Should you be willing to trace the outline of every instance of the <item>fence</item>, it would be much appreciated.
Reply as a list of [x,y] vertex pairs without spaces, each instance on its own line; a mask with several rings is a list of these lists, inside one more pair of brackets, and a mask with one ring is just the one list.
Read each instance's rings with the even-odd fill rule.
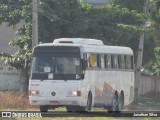
[[139,82],[139,93],[140,97],[153,98],[160,98],[160,77],[158,77],[154,75],[154,76],[142,74],[142,78]]

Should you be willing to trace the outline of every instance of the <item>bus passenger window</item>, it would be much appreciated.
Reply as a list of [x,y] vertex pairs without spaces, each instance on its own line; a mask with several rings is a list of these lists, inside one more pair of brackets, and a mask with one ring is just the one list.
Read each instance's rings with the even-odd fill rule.
[[125,60],[124,55],[121,55],[121,69],[125,69]]
[[109,68],[107,66],[107,55],[104,55],[104,62],[105,68]]
[[119,56],[118,54],[118,61],[119,69],[122,69],[121,58],[120,54]]
[[101,55],[101,68],[105,68],[105,66],[104,55]]
[[131,56],[126,56],[126,69],[131,69]]
[[97,67],[97,55],[93,54],[89,54],[88,61],[90,69],[91,68]]
[[131,56],[131,69],[134,69],[134,63],[133,56]]
[[111,68],[114,68],[114,55],[111,55]]
[[125,58],[125,69],[128,69],[128,59],[126,55]]
[[101,68],[101,55],[97,55],[97,67]]
[[105,68],[107,69],[111,68],[111,55],[105,55]]
[[[83,60],[88,62],[87,58],[87,54],[85,52],[83,55]],[[86,68],[88,68],[88,64],[86,64]]]
[[114,55],[114,64],[113,68],[118,69],[118,55]]

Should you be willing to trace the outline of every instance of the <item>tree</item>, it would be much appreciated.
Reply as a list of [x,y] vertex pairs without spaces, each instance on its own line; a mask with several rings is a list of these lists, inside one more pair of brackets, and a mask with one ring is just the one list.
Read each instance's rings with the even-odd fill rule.
[[[155,69],[160,68],[159,59],[159,53],[160,37],[160,0],[149,0],[148,3],[148,24],[149,32],[152,33],[147,35],[149,36],[150,34],[150,39],[152,39],[152,44],[149,45],[153,45],[153,43],[155,44],[153,49],[152,50],[152,57],[149,58],[153,58],[144,66],[147,68],[152,72],[156,71],[155,70]],[[150,47],[152,46],[147,46]]]
[[62,37],[77,37],[78,33],[80,36],[80,32],[83,31],[83,26],[82,28],[84,22],[83,15],[80,8],[80,4],[78,1],[74,0],[54,0],[56,1],[50,0],[46,0],[45,2],[43,1],[40,2],[39,7],[39,33],[43,33],[44,34],[39,34],[39,41],[44,42],[53,42],[54,39]]
[[153,29],[154,29],[155,38],[156,44],[157,42],[159,46],[160,44],[160,0],[155,0],[153,1],[149,0],[148,5],[149,10],[148,11],[150,20],[150,24]]
[[[97,9],[91,6],[84,3],[80,3],[75,0],[44,0],[46,1],[40,0],[38,6],[39,20],[38,24],[39,28],[39,42],[53,42],[53,40],[57,38],[68,37],[80,37],[89,38],[102,39],[105,44],[129,46],[135,50],[135,47],[137,43],[137,37],[138,37],[137,33],[141,30],[139,26],[144,21],[144,15],[134,10],[130,10],[116,5],[108,5],[104,8],[100,9]],[[28,82],[28,71],[30,66],[31,54],[31,42],[32,34],[31,36],[32,19],[31,10],[32,4],[32,0],[17,0],[13,1],[7,0],[2,0],[0,8],[1,12],[0,18],[1,22],[7,22],[9,26],[14,28],[16,24],[22,20],[25,22],[22,28],[17,31],[22,36],[19,38],[14,40],[9,43],[13,46],[19,46],[19,51],[10,57],[3,55],[3,60],[13,66],[24,71],[25,75],[27,76],[25,81]]]
[[144,12],[143,11],[144,0],[109,0],[111,4],[115,5],[119,5],[123,8],[128,8],[130,10],[136,10],[140,12]]
[[136,12],[138,11],[132,10],[128,10],[130,9],[119,7],[121,6],[106,5],[106,7],[102,9],[98,9],[91,7],[88,9],[87,7],[87,10],[84,10],[86,15],[87,17],[88,15],[88,21],[87,25],[86,30],[84,30],[86,34],[84,35],[87,36],[89,38],[93,38],[102,39],[106,45],[116,45],[127,46],[131,47],[134,51],[136,54],[138,43],[139,33],[142,29],[139,26],[143,23],[144,17],[145,16],[141,13]]
[[22,91],[27,91],[27,87],[29,77],[29,73],[28,73],[30,65],[31,55],[31,19],[30,21],[31,15],[31,0],[17,0],[13,1],[7,0],[1,0],[1,4],[0,8],[1,12],[0,17],[0,21],[1,23],[4,22],[8,23],[8,26],[11,26],[14,30],[15,28],[17,23],[18,23],[22,20],[24,21],[24,25],[18,30],[18,34],[22,37],[20,37],[11,41],[9,45],[16,46],[20,49],[16,52],[16,53],[10,56],[9,56],[5,54],[1,54],[1,59],[6,63],[16,68],[21,70],[21,77],[24,77],[21,79],[21,83],[23,84],[21,88],[20,88],[22,93]]

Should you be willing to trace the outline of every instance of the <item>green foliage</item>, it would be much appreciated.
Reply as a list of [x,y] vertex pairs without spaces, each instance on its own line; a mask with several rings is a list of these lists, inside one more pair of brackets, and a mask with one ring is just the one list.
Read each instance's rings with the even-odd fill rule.
[[130,10],[136,10],[140,12],[143,12],[143,8],[144,2],[146,0],[110,0],[110,3],[114,5],[119,5],[123,8],[128,8]]
[[[154,47],[155,48],[151,50],[152,52],[152,54],[149,54],[152,56],[148,56],[148,58],[151,57],[150,61],[146,64],[146,67],[152,71],[155,71],[155,69],[160,68],[160,53],[159,49],[160,43],[160,0],[149,0],[148,3],[148,10],[147,15],[148,13],[148,26],[152,34],[150,38],[151,40],[152,38],[152,43],[155,43]],[[151,47],[152,45],[151,43],[149,44],[147,49]]]
[[154,49],[156,45],[156,42],[155,44],[153,37],[154,39],[154,36],[153,31],[145,31],[145,37],[144,48],[143,59],[144,57],[143,62],[143,66],[148,67],[152,67],[150,66],[151,64],[150,63],[156,60],[155,54],[154,53]]
[[[9,64],[14,67],[18,69],[29,69],[29,63],[31,59],[31,39],[30,34],[29,34],[31,29],[30,29],[31,27],[32,26],[27,24],[22,27],[24,28],[22,28],[18,31],[24,32],[22,36],[16,39],[12,40],[9,44],[12,46],[17,47],[18,45],[19,49],[15,54],[14,54],[10,56],[2,55],[2,59],[4,62]],[[21,32],[20,34],[22,34]]]
[[154,52],[153,56],[156,58],[151,60],[144,66],[153,73],[154,72],[156,72],[156,69],[160,69],[160,47],[155,47],[153,52]]
[[13,26],[18,23],[23,19],[26,22],[30,21],[31,11],[31,1],[33,0],[1,0],[0,3],[0,25],[3,22],[7,22],[9,26]]
[[155,53],[156,61],[153,67],[156,68],[160,68],[160,47],[156,47],[155,49]]
[[81,12],[80,11],[80,5],[78,1],[74,0],[59,0],[51,1],[53,0],[49,0],[45,1],[41,1],[39,7],[39,33],[43,33],[44,34],[39,34],[39,41],[44,42],[52,42],[55,38],[66,37],[75,37],[79,31],[79,26],[81,26],[83,22],[83,16]]
[[29,63],[31,59],[31,0],[13,0],[15,1],[7,0],[1,0],[0,3],[1,3],[0,8],[1,12],[0,17],[0,22],[7,22],[9,26],[10,26],[14,29],[16,29],[16,24],[22,20],[26,23],[18,30],[18,34],[21,36],[19,38],[15,39],[10,42],[10,45],[14,47],[18,47],[19,49],[16,53],[10,56],[7,56],[2,54],[1,57],[4,62],[9,64],[14,67],[18,69],[29,69]]
[[158,46],[159,44],[160,46],[160,33],[159,35],[160,31],[160,0],[156,0],[152,1],[150,0],[148,3],[148,15],[150,19],[150,27],[153,28],[154,33],[155,35],[154,39]]
[[151,19],[155,22],[160,24],[160,0],[156,0],[152,1],[154,0],[149,0],[148,4],[148,8],[149,10],[148,11]]
[[[78,37],[89,38],[102,39],[105,44],[112,45],[116,45],[129,46],[135,51],[135,55],[137,54],[137,50],[139,38],[139,32],[143,30],[140,27],[144,20],[145,20],[145,16],[141,13],[143,6],[142,7],[143,0],[139,4],[134,0],[132,1],[136,2],[135,6],[129,6],[127,7],[128,2],[126,2],[123,0],[119,1],[119,3],[115,0],[113,5],[109,4],[104,8],[100,9],[97,9],[89,5],[84,3],[80,3],[75,0],[40,0],[38,6],[38,22],[39,42],[53,42],[53,40],[57,38],[68,37]],[[17,31],[21,37],[12,41],[11,41],[10,45],[19,47],[19,51],[11,57],[4,59],[7,62],[18,69],[29,67],[28,63],[30,63],[31,53],[31,43],[32,33],[31,29],[32,25],[31,21],[32,21],[32,13],[31,9],[32,5],[32,0],[17,0],[13,1],[9,0],[1,0],[0,10],[3,11],[0,15],[0,22],[7,22],[9,26],[15,28],[16,23],[20,22],[20,20],[24,20],[24,24],[22,28]],[[131,0],[129,4],[131,5]]]

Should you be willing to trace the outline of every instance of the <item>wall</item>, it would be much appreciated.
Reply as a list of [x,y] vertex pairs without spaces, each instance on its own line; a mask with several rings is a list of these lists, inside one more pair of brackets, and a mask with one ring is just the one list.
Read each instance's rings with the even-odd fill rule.
[[[15,69],[11,67],[8,67],[8,65],[4,65],[4,64],[0,59],[0,91],[12,90],[16,91],[20,89],[20,72]],[[19,48],[15,48],[10,46],[9,45],[10,40],[14,39],[18,37],[19,37],[16,33],[17,30],[14,30],[8,27],[7,26],[4,22],[0,27],[0,53],[4,52],[10,54],[14,54],[18,49]],[[22,25],[18,24],[17,27],[18,28]]]
[[147,75],[142,74],[142,78],[139,83],[139,94],[140,96],[151,97],[155,97],[156,89],[157,87],[157,90],[158,96],[156,96],[160,98],[159,93],[160,95],[160,77],[153,76]]
[[4,63],[0,61],[0,91],[19,91],[20,87],[20,72],[15,69],[11,67],[7,67],[9,66],[2,64]]

